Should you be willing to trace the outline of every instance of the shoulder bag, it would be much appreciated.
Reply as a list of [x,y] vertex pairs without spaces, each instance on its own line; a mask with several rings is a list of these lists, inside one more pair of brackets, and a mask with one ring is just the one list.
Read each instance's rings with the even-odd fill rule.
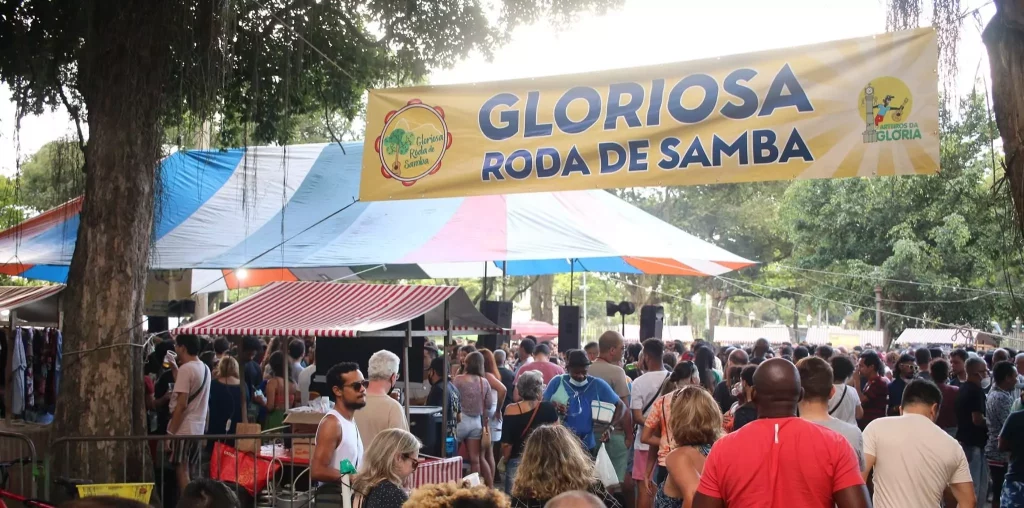
[[844,384],[844,389],[840,399],[838,400],[836,405],[834,408],[830,409],[828,413],[830,416],[834,414],[838,409],[841,405],[843,401],[848,390],[849,386],[845,385]]

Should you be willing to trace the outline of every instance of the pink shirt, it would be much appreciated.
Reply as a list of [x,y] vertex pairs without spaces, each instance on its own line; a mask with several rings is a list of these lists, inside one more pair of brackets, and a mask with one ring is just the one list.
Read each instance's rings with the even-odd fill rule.
[[545,384],[548,384],[555,377],[566,373],[561,366],[549,361],[535,361],[520,368],[516,375],[515,379],[517,382],[519,377],[523,372],[536,371],[541,372]]

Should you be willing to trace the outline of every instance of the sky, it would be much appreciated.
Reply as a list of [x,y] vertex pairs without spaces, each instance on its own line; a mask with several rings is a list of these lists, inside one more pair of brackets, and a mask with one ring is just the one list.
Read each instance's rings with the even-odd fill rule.
[[[721,0],[714,2],[699,2],[684,0],[626,0],[623,7],[601,16],[582,14],[577,22],[557,27],[545,22],[519,28],[510,43],[496,51],[491,62],[479,55],[473,55],[452,68],[433,72],[430,83],[435,85],[477,82],[573,73],[692,60],[866,36],[885,32],[885,0]],[[0,175],[14,175],[18,155],[22,161],[49,141],[74,132],[74,127],[63,110],[23,119],[19,139],[15,138],[15,107],[9,102],[10,92],[4,87],[0,92]],[[958,52],[957,94],[969,93],[978,77],[988,75],[988,64],[978,22],[970,15],[965,20]],[[989,0],[967,0],[965,10],[977,8],[982,21],[986,23],[996,10]]]

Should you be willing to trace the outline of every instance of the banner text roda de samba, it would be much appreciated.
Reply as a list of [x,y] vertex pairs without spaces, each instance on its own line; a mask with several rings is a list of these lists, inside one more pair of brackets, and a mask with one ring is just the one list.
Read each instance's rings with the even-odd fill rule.
[[698,184],[788,179],[935,173],[938,169],[937,44],[931,28],[858,39],[709,60],[587,74],[477,84],[370,91],[360,197],[365,201],[583,189]]

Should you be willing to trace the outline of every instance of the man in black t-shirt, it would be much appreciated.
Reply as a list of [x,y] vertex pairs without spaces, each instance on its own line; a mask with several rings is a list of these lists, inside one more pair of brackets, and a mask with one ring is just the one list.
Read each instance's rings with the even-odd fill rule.
[[[431,385],[426,402],[427,406],[443,407],[444,399],[444,386],[441,381],[445,379],[445,360],[442,356],[432,360],[428,374],[428,381]],[[453,385],[449,378],[448,382],[449,408],[447,423],[448,435],[454,436],[458,420],[457,414],[461,413],[460,395],[458,389]]]
[[506,399],[500,408],[502,412],[505,406],[513,403],[514,385],[515,373],[506,366],[506,352],[501,349],[497,349],[494,353],[500,376],[500,380],[506,389]]
[[968,460],[971,475],[975,485],[976,499],[981,500],[987,499],[989,475],[984,449],[988,439],[988,434],[985,416],[986,397],[983,385],[989,377],[987,364],[981,358],[968,358],[966,365],[967,380],[960,386],[955,407],[958,426],[956,437],[963,449]]

